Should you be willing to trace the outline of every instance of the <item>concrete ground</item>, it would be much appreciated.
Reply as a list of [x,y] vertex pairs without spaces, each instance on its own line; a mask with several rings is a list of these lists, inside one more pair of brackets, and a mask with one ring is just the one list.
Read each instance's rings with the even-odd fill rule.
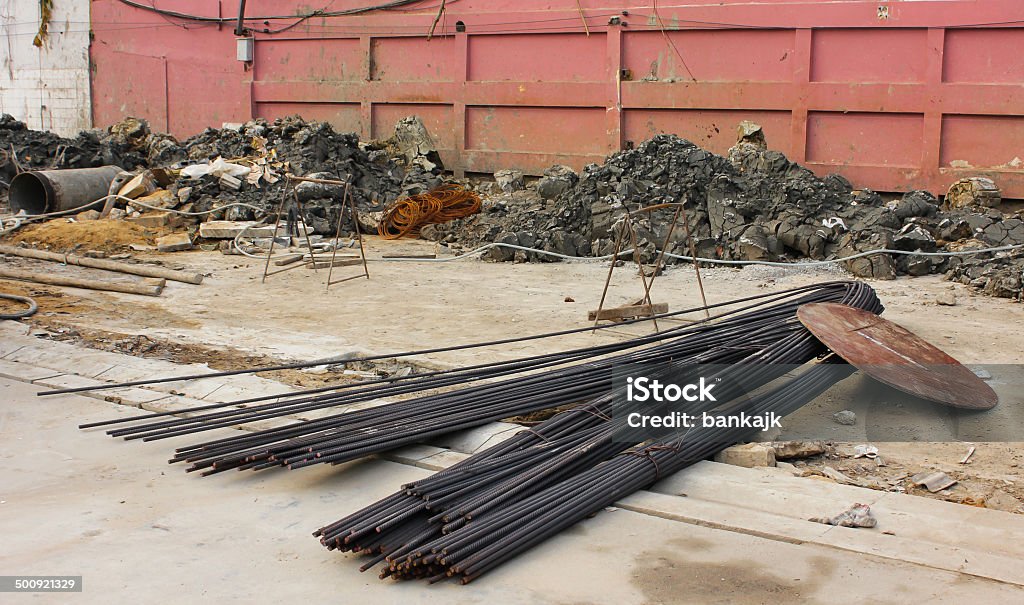
[[[174,365],[39,340],[16,328],[5,327],[0,332],[0,527],[5,539],[0,555],[0,574],[83,575],[83,594],[9,595],[3,602],[119,602],[131,600],[249,602],[299,598],[310,603],[348,601],[411,603],[441,600],[459,603],[823,603],[1012,602],[1024,599],[1024,516],[789,476],[780,469],[740,469],[707,461],[621,501],[470,585],[380,582],[372,573],[358,574],[359,558],[325,551],[309,532],[391,492],[396,486],[443,467],[486,444],[477,434],[446,438],[447,447],[416,446],[384,459],[371,459],[336,467],[196,477],[165,463],[174,441],[149,444],[116,442],[97,431],[78,431],[77,423],[139,413],[131,404],[161,410],[154,402],[190,398],[210,402],[267,387],[260,378],[211,379],[150,389],[121,389],[112,403],[102,393],[39,398],[34,393],[51,386],[95,384],[99,380],[77,374],[129,377],[149,372],[172,373]],[[836,514],[854,502],[869,503],[880,521],[876,529],[851,529],[808,522],[807,517]],[[495,426],[480,429],[498,436],[509,429]]]
[[[0,322],[0,532],[0,574],[83,574],[86,592],[76,595],[12,595],[3,602],[89,602],[175,600],[261,601],[297,597],[313,602],[365,599],[375,602],[603,603],[920,602],[1012,602],[1024,600],[1024,516],[792,475],[781,469],[743,469],[702,462],[586,521],[468,586],[384,582],[357,572],[358,558],[324,551],[309,532],[500,438],[515,427],[500,423],[379,458],[336,467],[198,478],[165,463],[173,446],[190,442],[124,443],[74,428],[78,423],[149,410],[167,410],[292,388],[255,377],[199,381],[59,398],[36,398],[37,389],[186,373],[200,369],[110,352],[114,339],[128,336],[216,353],[229,349],[281,359],[308,359],[350,352],[389,352],[586,326],[585,311],[596,307],[608,265],[598,263],[510,264],[370,262],[371,279],[346,282],[324,292],[324,275],[299,268],[260,282],[261,263],[253,260],[197,251],[149,258],[210,273],[202,287],[171,283],[159,299],[33,286],[42,308],[30,325]],[[890,317],[969,365],[1024,362],[1024,307],[927,277],[874,283]],[[840,272],[750,268],[705,270],[704,285],[711,302],[846,276]],[[647,326],[632,326],[544,341],[418,357],[418,363],[444,367],[590,345],[648,331]],[[1014,490],[1019,482],[1020,445],[979,446],[971,465],[962,469]],[[700,304],[692,269],[679,266],[658,279],[654,297],[675,310]],[[930,469],[935,459],[958,461],[965,444],[889,444],[882,450],[887,458],[913,454],[908,464]],[[807,517],[836,515],[856,501],[870,504],[880,520],[876,529],[850,529],[807,522]],[[616,271],[608,303],[621,305],[643,293],[634,270],[627,266]],[[433,249],[426,242],[371,242],[371,258]],[[828,418],[835,403],[821,398],[801,412],[808,420]],[[937,306],[934,299],[951,287],[959,297],[957,307]],[[860,438],[844,426],[836,438]],[[34,337],[37,328],[49,330],[47,340]],[[910,446],[925,447],[930,463]],[[815,422],[788,426],[796,433]],[[81,269],[46,265],[56,272]]]
[[[101,328],[115,332],[239,349],[282,357],[305,359],[349,352],[393,352],[503,338],[587,326],[586,311],[597,308],[609,265],[599,262],[499,264],[468,260],[449,262],[399,262],[382,260],[383,255],[433,253],[437,245],[420,240],[387,241],[368,237],[370,279],[351,280],[325,290],[326,270],[295,269],[270,277],[262,284],[263,260],[196,250],[171,254],[137,253],[136,257],[208,274],[202,286],[169,282],[160,298],[68,289],[59,300],[40,299],[44,311],[34,320],[49,325]],[[1024,321],[1024,305],[976,294],[967,287],[945,282],[938,276],[871,282],[888,308],[884,316],[903,325],[965,363],[1024,363],[1024,331],[1009,329]],[[851,278],[842,269],[750,268],[706,268],[702,271],[707,300],[712,303],[824,281]],[[425,362],[448,365],[589,346],[652,330],[646,324],[486,349],[432,354]],[[668,302],[672,311],[700,306],[701,298],[691,266],[677,266],[657,278],[652,295],[656,302]],[[634,265],[616,268],[605,306],[624,305],[644,294]],[[110,278],[110,273],[25,260],[50,271]],[[952,288],[960,301],[953,307],[936,305],[936,297]],[[333,279],[360,273],[359,267],[336,267]]]

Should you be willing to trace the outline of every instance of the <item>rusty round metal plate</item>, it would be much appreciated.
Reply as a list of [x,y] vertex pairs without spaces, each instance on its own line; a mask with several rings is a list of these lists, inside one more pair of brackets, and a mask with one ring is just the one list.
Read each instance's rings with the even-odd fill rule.
[[998,395],[971,371],[953,358],[901,326],[866,311],[838,303],[810,303],[800,307],[797,314],[799,319],[820,341],[845,360],[875,379],[902,391],[936,402],[958,408],[984,410],[994,407],[998,402]]

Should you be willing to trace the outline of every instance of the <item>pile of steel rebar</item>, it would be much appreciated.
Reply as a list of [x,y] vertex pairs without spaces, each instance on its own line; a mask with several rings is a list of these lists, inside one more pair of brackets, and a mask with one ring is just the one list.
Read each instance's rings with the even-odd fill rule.
[[[710,351],[701,361],[723,364],[737,362],[790,330],[784,320],[792,320],[800,303],[840,300],[850,282],[832,283],[762,296],[703,322],[615,343],[419,375],[371,384],[355,383],[321,394],[304,393],[255,406],[248,405],[264,397],[205,407],[216,408],[189,416],[168,418],[159,414],[115,421],[132,425],[107,432],[128,439],[158,440],[330,408],[341,408],[338,414],[178,448],[171,462],[190,462],[189,471],[201,471],[206,475],[233,469],[299,468],[320,463],[341,463],[504,418],[577,403],[608,392],[613,368],[626,364],[646,363],[655,364]],[[348,411],[350,407],[375,400],[462,385],[460,389],[424,395],[400,402]],[[106,423],[81,425],[89,428]],[[769,307],[770,301],[785,301]],[[715,347],[728,342],[730,347]]]
[[[442,579],[456,575],[464,584],[621,498],[750,435],[750,428],[692,429],[678,437],[631,447],[620,442],[622,418],[609,417],[614,394],[607,394],[554,417],[426,479],[402,486],[400,491],[315,532],[328,549],[359,552],[373,557],[361,569],[385,562],[381,577]],[[774,380],[791,364],[808,362],[826,350],[792,315],[799,305],[826,297],[879,314],[883,308],[871,289],[861,283],[848,283],[837,288],[834,284],[736,318],[750,330],[726,330],[721,338],[699,338],[705,347],[695,346],[691,355],[668,362],[679,366],[732,359],[728,373],[743,381],[744,389],[733,392],[732,399],[712,408],[694,410],[722,414],[790,413],[851,373],[850,367],[829,358],[753,399],[740,392]]]
[[[327,548],[359,552],[373,557],[362,569],[385,562],[381,577],[442,579],[454,575],[466,583],[627,494],[749,436],[749,429],[700,429],[666,439],[622,441],[622,418],[612,418],[614,370],[628,364],[643,364],[654,372],[689,371],[696,367],[715,367],[723,386],[715,403],[695,403],[693,411],[717,414],[791,412],[848,374],[845,364],[817,363],[793,379],[785,373],[828,352],[796,318],[797,308],[808,303],[839,302],[879,314],[883,309],[871,287],[859,282],[839,281],[813,285],[713,305],[720,311],[709,319],[621,342],[459,368],[308,390],[283,398],[267,396],[185,410],[193,415],[178,418],[162,413],[85,425],[129,424],[107,432],[128,439],[157,440],[333,408],[338,411],[325,417],[180,447],[170,462],[189,462],[188,470],[208,475],[234,469],[299,468],[320,463],[342,463],[501,419],[552,408],[576,406],[426,479],[405,485],[398,492],[315,532]],[[395,403],[372,405],[378,399],[403,395],[418,395]]]

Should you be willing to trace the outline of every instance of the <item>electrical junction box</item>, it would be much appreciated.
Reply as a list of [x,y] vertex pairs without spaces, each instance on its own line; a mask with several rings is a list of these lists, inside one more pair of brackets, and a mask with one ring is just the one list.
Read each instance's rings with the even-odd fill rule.
[[236,57],[238,61],[247,62],[252,62],[254,55],[254,38],[250,37],[236,38]]

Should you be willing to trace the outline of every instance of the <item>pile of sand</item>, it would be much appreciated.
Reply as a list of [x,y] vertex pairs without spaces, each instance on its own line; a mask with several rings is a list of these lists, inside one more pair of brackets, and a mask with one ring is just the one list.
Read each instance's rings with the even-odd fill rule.
[[71,221],[64,219],[57,219],[40,224],[24,226],[6,239],[10,243],[25,243],[33,247],[53,250],[61,252],[96,250],[110,253],[128,250],[131,244],[152,245],[156,236],[162,234],[154,230],[146,229],[130,222],[118,220]]

